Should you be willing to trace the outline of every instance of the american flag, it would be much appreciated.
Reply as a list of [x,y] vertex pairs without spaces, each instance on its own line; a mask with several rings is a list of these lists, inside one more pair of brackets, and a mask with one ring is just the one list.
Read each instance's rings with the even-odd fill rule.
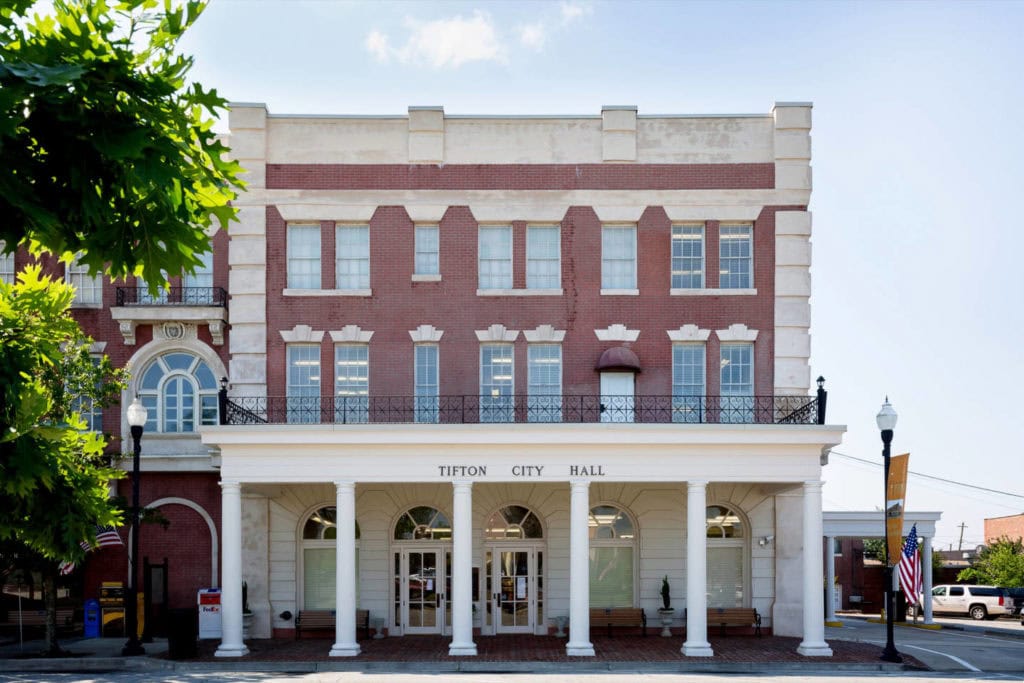
[[915,605],[922,588],[922,571],[920,558],[918,552],[918,539],[915,523],[906,539],[901,555],[898,568],[900,585],[908,602]]
[[[124,544],[114,526],[96,526],[96,548],[112,546],[124,546]],[[68,575],[73,572],[77,564],[73,561],[65,561],[60,563],[58,570],[61,575]],[[88,541],[81,541],[80,546],[86,553],[94,548]]]

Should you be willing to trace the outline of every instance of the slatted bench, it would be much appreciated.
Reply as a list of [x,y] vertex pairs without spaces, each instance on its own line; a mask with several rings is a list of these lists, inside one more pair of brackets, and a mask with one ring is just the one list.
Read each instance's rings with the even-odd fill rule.
[[[47,610],[24,610],[20,616],[20,625],[25,628],[45,628]],[[56,625],[58,630],[70,630],[74,628],[74,608],[58,608],[56,612]],[[6,620],[0,623],[0,627],[7,629],[12,628],[17,629],[19,625],[19,612],[15,609],[10,609]]]
[[612,626],[638,627],[642,628],[642,635],[646,637],[646,616],[642,608],[591,608],[590,613],[590,625],[591,629],[603,626],[607,628],[608,637],[612,637]]
[[[329,629],[333,631],[336,627],[335,610],[300,610],[297,615],[295,621],[295,639],[299,640],[302,630],[324,630]],[[365,609],[356,609],[356,631],[362,630],[363,639],[370,639],[369,611]]]
[[754,608],[707,608],[707,623],[709,627],[716,625],[720,626],[722,636],[726,635],[726,626],[741,626],[754,627],[756,636],[761,637],[761,617]]

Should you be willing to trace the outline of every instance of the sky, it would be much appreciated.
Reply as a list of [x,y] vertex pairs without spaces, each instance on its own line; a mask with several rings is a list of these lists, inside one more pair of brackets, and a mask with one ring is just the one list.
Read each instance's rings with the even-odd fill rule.
[[879,510],[883,500],[881,444],[874,418],[887,395],[899,414],[892,453],[910,452],[910,471],[949,481],[910,475],[907,509],[941,512],[935,548],[966,548],[983,542],[983,519],[1024,512],[1024,462],[1017,450],[1021,431],[1016,389],[1023,387],[1024,280],[1019,265],[1024,246],[1019,208],[1024,150],[1022,130],[1024,53],[1019,41],[1024,21],[1024,2],[421,2],[393,3],[214,0],[180,46],[196,58],[192,77],[234,102],[265,102],[272,113],[404,115],[409,106],[443,105],[447,114],[599,114],[602,105],[637,105],[640,114],[769,113],[775,101],[813,101],[813,218],[812,375],[827,378],[829,424],[847,424],[848,431],[823,470],[825,510]]

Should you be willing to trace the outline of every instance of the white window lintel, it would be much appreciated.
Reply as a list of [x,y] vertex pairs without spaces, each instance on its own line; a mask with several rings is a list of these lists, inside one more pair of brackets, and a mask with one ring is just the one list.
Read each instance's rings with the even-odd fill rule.
[[623,324],[612,324],[606,329],[595,329],[595,334],[600,341],[617,341],[634,342],[639,338],[640,330],[633,330],[629,329]]
[[722,330],[716,330],[716,334],[720,341],[727,342],[753,342],[757,339],[758,330],[750,329],[745,324],[740,323],[730,325],[728,329]]
[[324,331],[317,331],[306,325],[298,324],[291,330],[284,330],[280,331],[282,339],[287,343],[319,343],[323,340]]
[[681,325],[677,330],[667,330],[667,334],[672,342],[706,342],[710,335],[711,330],[701,329],[697,326],[693,324]]
[[547,324],[543,324],[538,326],[535,330],[525,330],[523,333],[528,343],[562,343],[566,334],[565,330],[555,330],[552,325]]
[[493,324],[485,330],[476,330],[475,333],[480,342],[514,342],[517,338],[519,334],[519,330],[510,330],[501,324]]
[[433,326],[428,324],[424,324],[417,327],[417,329],[408,331],[413,343],[418,343],[439,342],[443,334],[443,330],[439,330]]
[[333,341],[337,343],[369,343],[374,331],[366,331],[357,325],[350,324],[345,326],[340,330],[332,330],[329,333]]

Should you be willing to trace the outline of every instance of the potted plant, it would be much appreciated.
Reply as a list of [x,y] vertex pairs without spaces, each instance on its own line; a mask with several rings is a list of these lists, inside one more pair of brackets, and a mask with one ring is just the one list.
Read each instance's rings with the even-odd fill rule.
[[671,606],[670,586],[666,575],[663,579],[660,591],[663,607],[658,610],[663,628],[660,636],[669,637],[672,635],[670,628],[673,620],[674,610]]

